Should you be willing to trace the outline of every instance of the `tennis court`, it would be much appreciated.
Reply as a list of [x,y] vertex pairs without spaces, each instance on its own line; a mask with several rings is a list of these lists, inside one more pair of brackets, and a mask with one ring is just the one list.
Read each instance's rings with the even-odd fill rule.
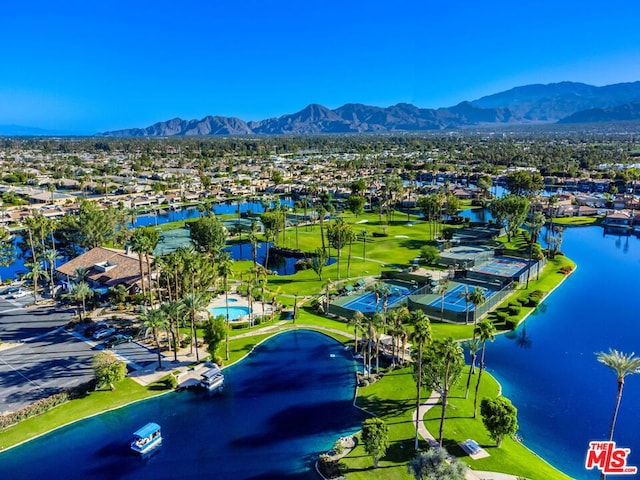
[[[468,305],[469,311],[473,311],[476,306],[470,302],[465,302],[465,291],[470,294],[473,293],[476,288],[481,288],[483,289],[486,301],[498,291],[488,287],[483,287],[461,284],[456,284],[455,287],[447,291],[444,296],[444,309],[449,311],[460,312],[464,312]],[[440,308],[442,304],[442,298],[439,297],[431,302],[428,306]]]
[[[371,291],[366,293],[343,305],[344,308],[355,310],[365,313],[369,313],[383,310],[383,303],[384,299],[381,295],[376,305],[376,293]],[[386,284],[389,288],[390,293],[387,298],[387,308],[391,308],[400,302],[411,293],[410,289],[396,285],[390,284]]]
[[504,257],[495,257],[495,258],[474,267],[471,270],[475,272],[482,273],[504,277],[514,277],[518,275],[528,268],[528,263],[524,260],[517,260]]

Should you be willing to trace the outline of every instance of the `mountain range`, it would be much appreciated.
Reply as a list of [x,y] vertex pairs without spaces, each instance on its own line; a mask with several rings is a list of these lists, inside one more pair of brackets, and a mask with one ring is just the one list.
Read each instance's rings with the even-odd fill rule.
[[508,125],[631,121],[640,119],[640,82],[622,83],[599,87],[575,82],[563,82],[545,85],[537,84],[517,87],[472,101],[466,101],[451,107],[434,109],[420,108],[410,104],[402,103],[388,107],[381,107],[358,104],[346,104],[333,110],[318,104],[311,104],[298,112],[264,120],[246,122],[236,117],[208,116],[200,120],[183,120],[179,118],[157,123],[145,128],[135,128],[98,133],[99,136],[137,137],[272,134],[302,134],[419,131],[453,129],[477,125]]

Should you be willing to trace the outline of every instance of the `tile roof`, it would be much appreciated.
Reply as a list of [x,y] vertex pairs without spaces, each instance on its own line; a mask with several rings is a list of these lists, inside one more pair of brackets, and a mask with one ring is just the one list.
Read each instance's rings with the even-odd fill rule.
[[[114,249],[102,247],[95,247],[87,252],[58,267],[55,271],[73,278],[77,268],[86,268],[88,272],[87,278],[91,281],[105,287],[111,287],[120,284],[124,284],[129,287],[140,282],[140,271],[139,262],[137,254],[128,254],[123,250]],[[107,261],[112,267],[104,271],[104,268],[99,268],[96,264],[102,264]],[[147,271],[146,264],[143,258],[143,271]],[[152,255],[149,259],[153,260]]]

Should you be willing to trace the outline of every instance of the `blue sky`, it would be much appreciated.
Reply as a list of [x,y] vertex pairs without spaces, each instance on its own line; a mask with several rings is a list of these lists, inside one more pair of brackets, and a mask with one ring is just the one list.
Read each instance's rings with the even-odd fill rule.
[[640,2],[616,0],[605,1],[501,1],[283,0],[79,1],[23,0],[4,3],[0,12],[0,125],[12,124],[83,133],[142,126],[176,117],[188,119],[213,115],[236,116],[245,120],[257,120],[295,112],[314,102],[333,108],[350,102],[387,106],[403,101],[430,108],[444,107],[521,85],[569,80],[599,85],[640,80],[640,36],[637,32]]

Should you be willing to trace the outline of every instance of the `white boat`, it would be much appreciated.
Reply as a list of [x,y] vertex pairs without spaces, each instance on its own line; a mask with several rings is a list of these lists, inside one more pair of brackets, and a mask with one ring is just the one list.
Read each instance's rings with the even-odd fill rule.
[[162,441],[161,428],[158,424],[151,422],[137,430],[133,435],[135,437],[131,443],[131,449],[136,452],[142,454],[147,453],[160,445]]
[[206,390],[210,392],[214,392],[222,389],[224,382],[224,376],[220,368],[214,363],[211,368],[210,368],[201,374],[202,378],[200,382],[200,386]]

